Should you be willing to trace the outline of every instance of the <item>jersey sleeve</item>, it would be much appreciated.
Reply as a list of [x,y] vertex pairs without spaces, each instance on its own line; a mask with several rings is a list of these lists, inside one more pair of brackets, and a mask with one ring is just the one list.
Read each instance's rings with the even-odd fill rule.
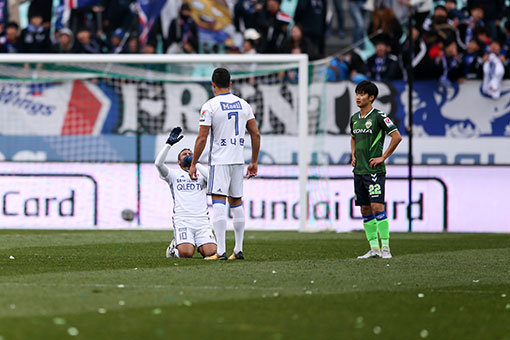
[[249,103],[245,102],[246,106],[245,105],[246,109],[246,115],[247,113],[246,121],[251,120],[249,119],[253,119],[255,118],[254,115],[251,105]]
[[392,120],[383,113],[382,112],[379,116],[379,122],[381,127],[386,134],[390,134],[395,131],[397,130],[397,129],[396,125],[392,122]]
[[212,110],[210,102],[206,102],[202,107],[200,111],[200,114],[199,125],[210,126],[211,126],[212,118]]
[[355,116],[351,116],[350,119],[349,126],[350,124],[350,129],[351,137],[354,137],[353,128],[353,117]]

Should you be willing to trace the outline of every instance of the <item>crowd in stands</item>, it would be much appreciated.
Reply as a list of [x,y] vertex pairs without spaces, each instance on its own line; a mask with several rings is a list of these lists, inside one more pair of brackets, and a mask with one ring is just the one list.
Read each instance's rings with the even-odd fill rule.
[[[296,0],[292,16],[283,12],[281,0],[232,0],[232,19],[236,34],[242,38],[240,43],[222,47],[201,47],[199,27],[192,17],[192,8],[188,0],[183,0],[177,17],[165,29],[159,19],[153,27],[146,43],[139,44],[138,18],[133,9],[134,0],[96,0],[94,6],[76,8],[65,15],[63,6],[52,8],[54,0],[31,0],[28,12],[28,26],[20,29],[19,5],[28,0],[8,0],[8,8],[4,12],[5,24],[0,24],[0,53],[7,53],[256,53],[307,53],[311,61],[326,57],[326,39],[333,34],[332,26],[337,27],[339,37],[345,37],[345,21],[349,15],[353,24],[352,40],[353,48],[341,55],[333,56],[327,77],[330,81],[371,79],[381,81],[406,78],[406,60],[410,57],[416,79],[438,79],[447,84],[475,78],[482,79],[486,73],[502,77],[510,75],[510,9],[506,0]],[[360,52],[366,50],[368,43],[366,36],[374,47],[372,57]],[[328,19],[328,2],[331,7],[329,11],[335,13],[336,23]],[[408,33],[408,20],[412,20],[412,32]]]

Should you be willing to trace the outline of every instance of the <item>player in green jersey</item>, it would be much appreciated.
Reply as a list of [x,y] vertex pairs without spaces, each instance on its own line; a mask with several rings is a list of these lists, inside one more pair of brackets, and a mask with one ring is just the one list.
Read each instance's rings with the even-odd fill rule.
[[[396,149],[402,138],[396,126],[384,113],[374,108],[372,104],[378,95],[378,88],[374,83],[367,81],[361,81],[355,89],[356,97],[356,104],[361,110],[352,116],[350,121],[352,162],[354,176],[355,198],[355,204],[361,207],[364,228],[371,248],[366,254],[358,257],[359,259],[372,258],[392,258],[389,243],[389,225],[385,210],[385,177],[386,171],[384,162]],[[384,139],[386,134],[390,135],[391,141],[389,146],[383,154]],[[378,233],[381,240],[382,250],[379,243]]]

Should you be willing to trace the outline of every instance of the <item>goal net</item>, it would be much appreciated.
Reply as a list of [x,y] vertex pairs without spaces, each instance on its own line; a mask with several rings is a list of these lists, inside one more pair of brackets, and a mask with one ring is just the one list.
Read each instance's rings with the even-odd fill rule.
[[[232,75],[232,92],[252,104],[262,137],[259,176],[255,180],[245,181],[245,208],[249,227],[271,229],[322,230],[332,228],[332,194],[328,187],[327,161],[320,152],[326,148],[327,119],[323,119],[326,64],[309,64],[306,55],[22,55],[0,55],[0,145],[4,146],[3,161],[71,162],[121,164],[139,164],[138,175],[125,178],[126,186],[132,187],[135,179],[138,192],[136,196],[137,206],[123,202],[122,206],[138,212],[138,224],[149,227],[163,227],[168,225],[170,200],[168,192],[155,193],[168,196],[161,200],[153,200],[154,187],[165,187],[154,178],[153,160],[172,128],[182,126],[185,137],[169,154],[168,161],[175,164],[178,151],[185,147],[192,148],[199,128],[198,120],[200,108],[213,94],[210,82],[212,72],[217,66],[229,69]],[[101,192],[108,192],[109,180],[99,184],[99,207],[106,198],[115,201],[115,191],[103,197]],[[247,135],[246,160],[250,159],[250,141]],[[122,181],[123,174],[119,173],[116,179]],[[206,152],[200,161],[208,160]]]

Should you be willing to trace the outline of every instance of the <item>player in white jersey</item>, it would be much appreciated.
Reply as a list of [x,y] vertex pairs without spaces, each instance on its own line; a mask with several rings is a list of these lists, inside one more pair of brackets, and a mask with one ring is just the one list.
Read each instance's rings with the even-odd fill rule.
[[200,127],[194,149],[194,157],[189,171],[190,179],[197,179],[197,161],[201,155],[206,145],[209,132],[211,132],[209,158],[209,177],[208,194],[212,195],[213,210],[214,214],[213,224],[217,241],[217,253],[204,259],[217,260],[227,260],[225,240],[227,208],[226,210],[226,200],[227,196],[233,217],[233,223],[235,235],[235,245],[233,253],[228,259],[244,259],[243,246],[245,223],[245,215],[242,203],[243,185],[245,132],[248,131],[251,137],[252,157],[246,173],[248,178],[256,176],[258,167],[258,157],[260,145],[260,136],[257,124],[251,106],[244,100],[230,93],[231,82],[228,70],[221,68],[216,68],[212,76],[212,86],[216,96],[205,103],[200,111]]
[[208,172],[206,167],[199,164],[197,166],[200,175],[193,180],[189,177],[188,173],[192,158],[192,153],[190,149],[183,149],[178,155],[178,164],[180,168],[176,169],[168,169],[164,163],[171,146],[181,140],[184,136],[180,135],[182,129],[179,127],[173,129],[163,148],[156,157],[155,164],[159,172],[162,179],[168,183],[171,191],[174,203],[173,214],[172,218],[174,230],[174,238],[167,249],[166,257],[192,257],[196,246],[199,252],[205,257],[210,256],[216,253],[216,245],[215,240],[209,220],[207,198],[206,192],[208,176]]

